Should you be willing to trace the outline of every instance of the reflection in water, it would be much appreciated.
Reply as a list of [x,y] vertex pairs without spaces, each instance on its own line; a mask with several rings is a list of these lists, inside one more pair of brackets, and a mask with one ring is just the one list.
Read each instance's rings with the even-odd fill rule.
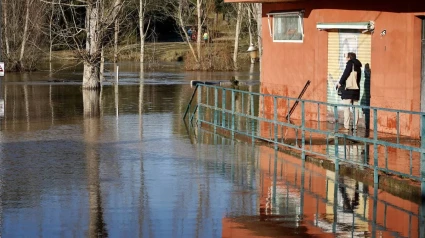
[[100,135],[100,116],[99,93],[97,90],[83,90],[84,118],[84,136],[86,147],[87,173],[88,179],[89,203],[90,216],[89,233],[89,237],[108,237],[106,226],[103,216],[102,198],[101,194],[100,177],[100,158],[98,144],[98,139]]
[[[370,191],[367,185],[308,163],[304,164],[298,159],[255,144],[238,142],[197,129],[197,138],[189,137],[181,116],[194,89],[189,86],[190,80],[197,79],[203,80],[206,74],[171,70],[159,73],[134,71],[126,72],[123,64],[120,86],[104,84],[100,93],[80,90],[80,85],[46,83],[38,78],[13,78],[1,86],[6,104],[5,115],[0,132],[0,147],[1,235],[5,237],[32,237],[36,236],[55,237],[73,236],[78,237],[242,237],[316,236],[360,236],[384,236],[417,237],[420,229],[418,215],[421,207],[417,204],[376,189]],[[251,114],[258,114],[258,103],[245,96],[235,98],[235,111]],[[232,73],[217,72],[206,75],[215,79],[231,78]],[[238,72],[238,80],[254,79],[255,73]],[[249,129],[255,126],[235,118],[237,126]],[[239,89],[254,92],[259,89],[251,85]],[[230,93],[226,98],[227,107],[231,108]],[[112,75],[105,75],[105,80],[110,82]],[[365,148],[366,156],[369,160],[369,149]],[[231,119],[218,117],[218,121]],[[362,148],[352,149],[361,153]]]

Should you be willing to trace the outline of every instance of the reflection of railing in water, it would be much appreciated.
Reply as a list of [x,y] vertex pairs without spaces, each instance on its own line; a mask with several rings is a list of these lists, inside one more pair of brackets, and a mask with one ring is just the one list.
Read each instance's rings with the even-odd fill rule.
[[[193,113],[192,118],[196,117],[199,126],[204,125],[213,127],[215,133],[219,128],[229,131],[232,138],[237,134],[250,138],[254,141],[259,140],[273,144],[276,151],[280,145],[301,152],[302,161],[305,161],[307,155],[319,156],[334,163],[336,175],[338,176],[340,165],[346,164],[358,166],[357,169],[372,169],[375,186],[377,190],[380,172],[411,179],[421,183],[421,196],[425,199],[425,113],[391,109],[361,106],[349,106],[372,112],[373,118],[373,138],[363,137],[355,133],[351,135],[339,132],[339,126],[336,122],[331,129],[321,127],[319,122],[312,126],[305,118],[305,110],[307,106],[317,105],[317,121],[320,121],[320,108],[333,108],[335,121],[338,121],[338,107],[347,107],[347,105],[332,104],[323,102],[298,99],[274,95],[250,92],[210,85],[199,85],[197,92],[196,112]],[[400,114],[420,119],[420,133],[422,140],[417,143],[402,138],[400,131]],[[385,135],[378,134],[378,113],[386,114],[391,113],[396,114],[396,131],[395,138],[386,138]],[[285,101],[289,109],[290,101],[299,101],[301,120],[295,123],[288,120],[279,120],[278,102]],[[352,160],[347,158],[346,150],[350,141],[364,145],[363,160]],[[390,155],[394,149],[396,160],[398,151],[407,155],[403,165],[391,166]],[[322,139],[326,148],[325,150],[315,148],[314,139]],[[256,100],[263,103],[262,111],[257,114],[253,106]],[[425,222],[425,206],[421,205],[420,220]],[[272,101],[272,107],[268,107],[266,112],[264,104],[266,100]],[[237,98],[241,99],[237,103],[242,105],[242,110],[237,110],[236,103]],[[295,134],[291,137],[286,136],[291,129]],[[425,238],[425,229],[421,226],[420,232]],[[345,149],[343,154],[339,151],[341,147]],[[296,140],[288,143],[288,138]],[[269,133],[265,133],[265,129],[269,129]],[[379,225],[374,228],[379,229]],[[266,113],[271,119],[267,118]]]
[[[335,163],[335,170],[338,171],[340,162],[357,165],[372,169],[374,173],[374,182],[378,184],[379,172],[387,173],[401,176],[418,181],[425,177],[425,113],[361,106],[354,107],[373,111],[373,122],[374,126],[372,138],[363,137],[356,134],[351,135],[338,132],[339,126],[336,122],[334,128],[329,130],[321,127],[319,122],[316,126],[309,126],[309,122],[305,121],[305,107],[318,104],[318,121],[320,121],[320,105],[327,107],[333,107],[336,121],[338,117],[338,107],[347,106],[315,101],[291,98],[280,96],[249,92],[209,85],[199,85],[196,109],[198,122],[218,128],[229,130],[232,136],[236,133],[250,137],[254,140],[259,139],[266,142],[273,143],[275,147],[282,146],[301,151],[304,160],[306,153],[330,159]],[[403,143],[399,128],[400,113],[415,116],[419,116],[424,126],[421,130],[422,140],[418,147],[411,143]],[[372,161],[352,161],[341,155],[338,148],[343,145],[346,149],[347,141],[354,141],[373,148]],[[389,141],[378,135],[378,115],[381,111],[387,113],[393,112],[397,114],[397,127],[396,142]],[[297,123],[278,119],[278,100],[286,100],[289,108],[290,101],[298,101],[301,106],[301,121]],[[409,171],[404,171],[389,167],[389,150],[401,151],[409,154]],[[273,99],[273,108],[269,108],[269,112],[274,119],[269,119],[263,116],[256,116],[253,109],[255,100],[265,101],[267,99]],[[317,139],[324,139],[326,145],[334,145],[334,151],[327,149],[325,153],[319,150],[313,149],[313,137]],[[285,136],[291,129],[295,132],[295,143],[287,143]],[[242,108],[250,106],[247,111],[236,111],[235,102],[237,97],[241,99]],[[265,128],[269,127],[269,135],[260,132],[255,125],[261,125]],[[228,94],[230,94],[230,107],[226,103]],[[423,194],[425,197],[425,180],[423,184],[424,190]],[[421,169],[415,169],[419,164]],[[213,116],[206,118],[206,114]],[[379,154],[378,150],[385,150]],[[368,157],[367,150],[364,157]],[[262,115],[266,113],[263,108]],[[235,123],[241,121],[245,123]],[[343,144],[339,145],[341,140]]]
[[[372,233],[375,234],[378,230],[385,231],[392,231],[398,234],[403,231],[396,231],[391,227],[387,227],[387,208],[389,207],[408,216],[409,216],[408,227],[408,237],[411,237],[412,218],[417,219],[419,228],[419,213],[412,212],[378,198],[379,195],[377,186],[374,187],[373,194],[369,194],[366,184],[362,186],[362,191],[359,187],[359,182],[355,181],[354,188],[340,181],[343,179],[336,173],[328,172],[327,176],[308,169],[304,166],[292,163],[282,158],[275,158],[285,164],[295,167],[297,171],[300,170],[302,175],[301,184],[293,183],[285,180],[285,185],[291,188],[297,188],[300,192],[301,196],[309,195],[317,199],[317,205],[320,202],[332,207],[334,212],[334,217],[330,218],[324,217],[320,217],[317,209],[314,224],[326,230],[326,226],[332,226],[330,230],[334,233],[340,232],[344,227],[342,223],[337,223],[341,220],[337,217],[349,215],[352,216],[351,224],[344,224],[350,227],[349,231],[353,233],[362,231],[356,231],[356,224],[359,222],[365,222],[372,226]],[[326,195],[325,197],[312,191],[311,180],[310,184],[306,184],[304,177],[309,175],[315,177],[326,179]],[[377,210],[379,205],[384,206],[383,224],[379,224]],[[347,190],[354,192],[354,197],[349,207],[344,204],[347,197]],[[373,208],[368,207],[367,197],[373,201]],[[372,218],[370,218],[366,211],[372,209]],[[363,207],[359,207],[361,198],[363,201]],[[305,204],[300,204],[301,209]],[[274,172],[273,177],[278,176]],[[303,202],[304,198],[299,200]],[[399,221],[404,224],[405,221]],[[276,186],[275,182],[272,186]]]
[[[263,163],[269,167],[262,167],[257,163],[252,163],[255,167],[249,167],[257,171],[261,170],[270,178],[271,182],[266,192],[267,200],[262,218],[269,217],[273,219],[286,219],[285,222],[292,222],[296,226],[302,226],[306,224],[320,228],[324,232],[335,233],[339,235],[347,235],[352,236],[370,234],[378,236],[380,231],[393,237],[414,237],[418,236],[420,206],[407,205],[412,209],[408,210],[393,203],[380,193],[376,185],[373,191],[366,185],[354,180],[340,176],[336,173],[329,171],[324,174],[306,166],[304,162],[299,164],[287,160],[285,155],[275,151],[270,154],[270,162]],[[235,155],[229,162],[227,170],[223,170],[221,174],[238,184],[243,184],[249,188],[253,184],[252,177],[248,179],[237,176],[234,173],[247,165],[233,160],[240,157]],[[238,147],[230,141],[226,142],[224,138],[217,140],[217,134],[209,134],[215,137],[213,144],[219,147],[225,144],[235,147]],[[257,146],[243,143],[242,153],[258,150]],[[324,181],[326,185],[326,191],[317,191],[314,185],[315,181]],[[319,211],[319,207],[327,207],[326,213]],[[264,152],[256,155],[266,160]],[[399,219],[398,225],[387,221],[387,219],[393,221]],[[256,181],[258,187],[263,185],[264,181]],[[222,163],[226,163],[222,159],[217,158]],[[248,158],[254,158],[252,153]],[[310,202],[310,210],[306,208],[309,204]],[[311,210],[312,205],[317,210]],[[202,132],[209,135],[208,131]],[[243,176],[249,176],[246,172]],[[220,154],[224,157],[229,155]]]

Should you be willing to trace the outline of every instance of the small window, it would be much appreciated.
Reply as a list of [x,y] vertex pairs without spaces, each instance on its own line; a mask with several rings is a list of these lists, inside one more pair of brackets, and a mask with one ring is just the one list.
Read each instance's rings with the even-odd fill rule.
[[[277,13],[268,15],[273,15],[273,30],[269,29],[274,42],[303,42],[304,35],[303,28],[303,19],[302,12],[291,12],[289,13]],[[270,21],[269,26],[270,28]]]

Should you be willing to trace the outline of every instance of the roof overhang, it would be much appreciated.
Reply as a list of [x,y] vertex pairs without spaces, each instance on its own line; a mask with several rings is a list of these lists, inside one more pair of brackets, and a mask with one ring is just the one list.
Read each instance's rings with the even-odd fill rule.
[[338,29],[357,30],[363,30],[372,31],[374,28],[374,23],[373,21],[370,21],[366,22],[354,22],[334,23],[317,23],[317,29],[322,30],[331,30]]

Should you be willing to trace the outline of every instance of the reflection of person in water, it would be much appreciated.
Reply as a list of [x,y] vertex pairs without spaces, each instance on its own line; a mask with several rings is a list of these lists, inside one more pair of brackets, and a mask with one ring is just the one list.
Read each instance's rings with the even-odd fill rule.
[[339,187],[341,195],[342,195],[343,203],[343,212],[352,213],[353,213],[359,204],[359,194],[358,190],[359,188],[359,184],[356,180],[355,186],[354,193],[354,198],[350,198],[348,194],[347,195],[346,186],[344,183],[343,178]]

